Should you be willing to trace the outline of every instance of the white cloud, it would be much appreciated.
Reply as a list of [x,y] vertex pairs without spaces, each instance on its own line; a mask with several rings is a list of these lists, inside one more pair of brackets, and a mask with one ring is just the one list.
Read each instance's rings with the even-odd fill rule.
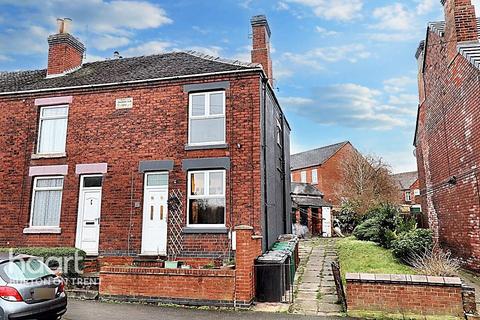
[[91,47],[100,50],[106,50],[127,45],[135,37],[138,30],[153,29],[172,23],[165,10],[157,4],[142,0],[115,0],[111,1],[103,0],[84,0],[80,1],[58,0],[45,0],[41,1],[31,0],[16,1],[10,0],[2,0],[2,5],[6,6],[21,7],[17,15],[5,17],[3,32],[0,30],[0,51],[4,52],[4,46],[10,52],[22,54],[28,54],[46,52],[47,47],[46,42],[47,36],[55,32],[55,23],[56,17],[70,17],[73,21],[73,33]]
[[401,42],[413,40],[417,40],[420,36],[415,33],[409,32],[385,32],[381,33],[370,33],[365,35],[370,39],[370,40],[384,42]]
[[361,0],[293,0],[287,0],[288,2],[300,4],[308,7],[312,9],[314,14],[319,17],[329,20],[349,21],[354,19],[360,17],[363,6],[363,1]]
[[370,26],[377,29],[385,30],[406,31],[410,30],[414,27],[415,15],[414,13],[406,9],[404,5],[400,3],[394,3],[394,4],[374,9],[373,14],[374,18],[378,19],[378,23]]
[[313,49],[304,53],[294,53],[288,52],[284,54],[282,58],[292,63],[309,67],[318,70],[324,70],[324,63],[334,63],[342,61],[346,61],[351,63],[355,63],[361,60],[369,58],[371,55],[369,51],[361,44],[352,44],[350,45],[325,47]]
[[277,4],[276,9],[280,11],[287,10],[291,9],[290,8],[288,4],[282,1],[279,1]]
[[333,36],[338,35],[338,32],[333,30],[331,30],[318,26],[316,26],[315,30],[323,36]]
[[85,63],[88,63],[93,62],[106,60],[106,58],[101,56],[89,54],[87,51],[86,56],[86,58],[84,60]]
[[396,128],[408,127],[414,117],[416,108],[416,96],[405,93],[398,95],[389,95],[382,91],[352,83],[345,83],[321,87],[312,88],[311,97],[301,97],[297,96],[280,98],[282,105],[287,112],[292,112],[323,125],[336,125],[354,128],[361,128],[377,130],[390,130]]
[[0,62],[5,61],[11,61],[11,57],[10,59],[8,56],[4,55],[0,55]]
[[478,17],[480,16],[480,0],[472,0],[472,4],[475,6],[477,18]]
[[440,8],[439,1],[433,0],[417,0],[418,4],[416,8],[416,10],[417,14],[422,15],[426,14],[432,11],[435,7],[435,6],[439,6]]
[[388,93],[398,93],[405,92],[409,86],[415,85],[417,81],[414,77],[402,76],[401,77],[397,77],[388,79],[383,82],[384,86],[384,90]]
[[170,50],[172,43],[164,41],[149,41],[151,42],[146,42],[135,47],[128,48],[128,49],[120,54],[127,57],[136,56],[142,56],[156,54],[164,53]]
[[126,37],[122,37],[112,36],[107,34],[102,36],[96,37],[92,40],[91,44],[92,44],[94,48],[101,50],[101,51],[114,48],[117,49],[126,45],[130,43],[130,39]]

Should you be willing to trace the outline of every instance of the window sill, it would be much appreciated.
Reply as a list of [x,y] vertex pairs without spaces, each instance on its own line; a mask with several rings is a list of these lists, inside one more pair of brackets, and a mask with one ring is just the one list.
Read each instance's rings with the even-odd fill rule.
[[31,157],[32,160],[36,159],[53,158],[61,158],[66,157],[66,153],[53,153],[51,154],[32,154]]
[[189,144],[185,145],[185,151],[196,150],[215,149],[226,149],[228,148],[228,144],[220,144],[202,145],[190,145]]
[[182,230],[184,234],[226,234],[228,233],[228,229],[224,227],[220,227],[218,228],[212,227],[208,228],[202,227],[194,228],[196,227],[186,227]]
[[30,227],[28,228],[24,228],[23,233],[26,234],[61,234],[61,228],[59,227]]

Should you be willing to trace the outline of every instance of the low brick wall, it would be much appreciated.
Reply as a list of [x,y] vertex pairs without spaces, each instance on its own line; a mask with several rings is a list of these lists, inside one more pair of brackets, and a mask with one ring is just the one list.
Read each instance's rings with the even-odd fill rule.
[[376,312],[402,314],[416,314],[424,316],[432,315],[442,316],[463,317],[462,286],[461,278],[437,277],[414,275],[365,274],[351,273],[347,273],[346,277],[347,287],[347,302],[348,312],[357,311]]
[[101,278],[99,291],[100,295],[103,299],[110,299],[130,301],[144,301],[170,303],[176,303],[192,305],[232,305],[234,300],[235,284],[235,271],[231,270],[181,269],[175,269],[127,267],[105,267],[101,269],[100,277]]

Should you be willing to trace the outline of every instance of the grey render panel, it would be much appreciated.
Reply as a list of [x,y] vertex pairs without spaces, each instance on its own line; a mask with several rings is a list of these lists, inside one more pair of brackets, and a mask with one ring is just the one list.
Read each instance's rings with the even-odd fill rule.
[[169,171],[173,170],[174,162],[173,160],[147,160],[145,161],[140,161],[139,166],[139,172],[158,171]]
[[205,91],[221,89],[223,90],[231,88],[230,87],[230,82],[228,81],[221,81],[219,82],[201,83],[184,85],[183,88],[184,88],[184,92]]
[[199,169],[225,169],[230,170],[230,157],[221,157],[219,158],[204,158],[190,159],[186,159],[182,160],[182,169],[185,171]]

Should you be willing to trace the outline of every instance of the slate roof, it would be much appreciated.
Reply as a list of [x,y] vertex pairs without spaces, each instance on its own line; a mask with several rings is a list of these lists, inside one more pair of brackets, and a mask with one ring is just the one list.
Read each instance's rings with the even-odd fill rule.
[[79,69],[60,77],[46,78],[46,70],[23,71],[17,72],[0,72],[0,93],[23,91],[30,91],[57,88],[64,88],[80,86],[111,84],[165,78],[223,72],[232,72],[242,70],[261,70],[261,66],[257,64],[222,59],[190,51],[188,52],[176,52],[154,55],[129,58],[114,59],[83,64]]
[[295,195],[318,196],[323,198],[324,194],[320,191],[313,185],[308,183],[304,183],[292,182],[291,185],[291,193]]
[[343,142],[339,143],[307,151],[291,155],[291,168],[294,170],[323,164],[326,161],[332,156],[341,148],[345,145],[349,143],[347,140]]
[[292,197],[292,201],[298,206],[303,206],[319,208],[322,207],[331,207],[332,205],[327,202],[323,199],[324,194],[320,191],[313,185],[308,183],[303,183],[291,182]]
[[414,172],[407,172],[395,174],[394,173],[393,177],[397,183],[401,190],[405,190],[410,188],[410,187],[418,178],[418,174],[415,170]]

